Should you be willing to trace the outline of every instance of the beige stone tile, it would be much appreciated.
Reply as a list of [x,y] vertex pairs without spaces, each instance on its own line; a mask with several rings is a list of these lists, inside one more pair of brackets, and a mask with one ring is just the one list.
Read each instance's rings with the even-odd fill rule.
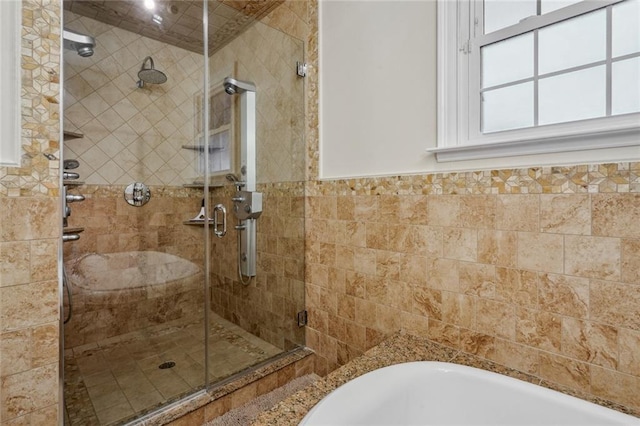
[[618,371],[636,376],[640,376],[640,332],[621,328],[618,330],[619,356]]
[[637,409],[640,407],[640,395],[637,391],[640,387],[640,378],[597,366],[591,366],[591,391],[594,395]]
[[467,353],[478,356],[482,358],[489,359],[493,356],[495,356],[495,345],[496,337],[466,329],[461,329],[460,338],[461,350]]
[[516,313],[513,305],[503,303],[488,299],[478,298],[476,304],[476,323],[477,331],[485,334],[508,339],[514,341],[516,334]]
[[0,287],[0,332],[18,329],[49,322],[56,322],[58,315],[58,285],[57,281],[46,281],[38,283],[20,285],[9,287]]
[[408,333],[416,336],[423,337],[428,337],[428,325],[429,321],[428,317],[423,315],[410,313],[406,312],[401,312],[401,317],[402,329]]
[[400,274],[401,254],[395,252],[378,250],[376,253],[376,273],[378,276],[396,280],[400,278]]
[[501,339],[495,339],[495,349],[493,353],[489,353],[489,359],[506,366],[521,371],[532,374],[537,374],[540,368],[539,351],[528,346]]
[[443,237],[443,256],[446,258],[473,262],[477,260],[477,230],[473,229],[457,228],[449,228],[444,230]]
[[462,195],[460,198],[460,219],[462,227],[481,229],[494,229],[496,224],[496,197],[492,195]]
[[461,208],[460,203],[460,197],[456,195],[439,195],[435,196],[427,196],[428,202],[427,212],[428,224],[432,226],[443,226],[447,227],[460,226],[460,212]]
[[415,225],[422,224],[427,224],[428,220],[428,215],[427,196],[416,195],[414,196],[399,196],[398,218],[401,223],[410,223]]
[[589,195],[583,194],[542,194],[540,197],[540,227],[542,232],[567,234],[590,235],[591,231],[591,205]]
[[427,279],[427,262],[426,258],[420,256],[406,255],[401,255],[400,262],[400,280],[413,285],[426,285]]
[[50,280],[56,280],[58,271],[57,264],[57,260],[58,244],[56,240],[32,240],[30,248],[31,254],[31,282]]
[[0,414],[5,421],[45,407],[48,407],[58,402],[58,369],[56,363],[32,369],[5,377],[3,377],[0,387],[1,395],[3,395],[3,402],[0,406]]
[[548,311],[570,316],[576,318],[586,318],[589,311],[589,283],[588,279],[556,274],[540,274],[538,293],[539,301],[541,309]]
[[378,201],[377,197],[367,196],[354,196],[353,216],[356,221],[374,221],[378,219],[377,216]]
[[[403,236],[399,233],[397,229],[393,229],[398,233],[395,233],[390,236],[390,228],[387,223],[375,222],[366,222],[366,247],[369,248],[381,250],[385,250],[389,249],[389,244],[390,240],[395,242],[400,240]],[[405,239],[408,232],[406,229],[404,236]],[[393,227],[398,229],[398,226]]]
[[103,410],[96,410],[96,414],[99,420],[101,425],[105,425],[112,424],[117,421],[122,420],[134,414],[134,412],[129,403],[125,401],[117,405],[109,407]]
[[468,329],[474,329],[476,324],[475,317],[476,308],[475,307],[475,298],[467,295],[442,291],[442,321],[446,323],[453,324],[460,327]]
[[429,320],[428,338],[438,343],[455,348],[460,348],[460,328],[456,326],[435,320]]
[[537,232],[539,229],[539,195],[522,195],[510,194],[508,195],[497,195],[496,220],[496,228],[500,230],[507,230],[527,232]]
[[621,281],[636,285],[640,284],[640,240],[631,240],[623,239],[621,243]]
[[372,249],[357,247],[354,250],[354,267],[355,271],[370,275],[376,275],[376,251]]
[[544,352],[539,352],[539,359],[540,363],[539,370],[540,377],[551,382],[560,384],[575,389],[589,389],[590,383],[590,368],[593,369],[589,364],[581,362],[575,360]]
[[640,221],[640,194],[634,193],[621,193],[617,194],[592,194],[593,235],[611,237],[640,238],[640,229],[637,225]]
[[496,291],[496,268],[492,265],[487,265],[475,263],[464,262],[460,262],[459,267],[459,283],[458,287],[459,291],[465,294],[473,295],[491,299],[495,297]]
[[516,341],[525,345],[552,352],[560,352],[562,328],[561,318],[559,315],[547,312],[520,308],[517,310],[516,331]]
[[517,265],[519,269],[528,269],[537,271],[562,273],[564,266],[563,235],[535,233],[518,232],[518,248]]
[[2,355],[0,358],[0,376],[3,377],[20,372],[25,371],[31,368],[31,355],[32,329],[22,329],[0,334],[0,351]]
[[517,234],[511,231],[478,230],[478,262],[507,267],[515,267],[517,262]]
[[495,270],[495,299],[526,307],[536,307],[538,304],[538,274],[531,271],[498,267]]
[[604,281],[591,280],[590,284],[589,307],[589,318],[600,323],[629,328],[635,330],[640,330],[640,311],[637,306],[640,306],[640,287]]
[[572,358],[609,368],[617,369],[618,361],[618,332],[616,328],[591,322],[583,321],[565,316],[562,320],[562,353]]
[[59,351],[59,323],[57,322],[34,327],[32,333],[32,367],[39,367],[44,365],[56,363],[58,361]]
[[383,333],[391,333],[395,332],[399,330],[401,326],[401,311],[397,309],[390,307],[378,304],[376,304],[376,318],[375,327]]
[[441,321],[442,319],[442,291],[427,288],[417,287],[412,287],[413,309],[413,313],[423,315],[430,319]]
[[30,282],[30,245],[28,241],[18,241],[14,242],[4,242],[0,243],[0,286],[10,286],[18,284],[25,284]]
[[459,272],[460,262],[456,260],[446,259],[435,259],[427,262],[427,286],[432,288],[453,291],[459,291]]
[[616,238],[595,237],[583,236],[565,236],[565,273],[583,277],[594,278],[617,281],[620,280],[621,256],[621,241]]

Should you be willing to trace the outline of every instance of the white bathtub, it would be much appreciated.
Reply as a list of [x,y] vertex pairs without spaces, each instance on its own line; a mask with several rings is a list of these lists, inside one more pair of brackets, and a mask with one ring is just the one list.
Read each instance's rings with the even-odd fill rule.
[[627,425],[640,425],[640,419],[548,389],[495,373],[455,364],[436,362],[412,362],[379,369],[359,377],[341,386],[322,399],[302,420],[301,425]]

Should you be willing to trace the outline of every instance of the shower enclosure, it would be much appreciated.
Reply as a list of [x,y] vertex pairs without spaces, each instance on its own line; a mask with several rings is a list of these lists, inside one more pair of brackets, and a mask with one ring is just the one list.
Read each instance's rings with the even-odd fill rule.
[[[295,62],[304,60],[303,42],[273,25],[273,13],[288,14],[281,2],[159,1],[126,1],[114,2],[65,0],[63,19],[65,42],[63,69],[64,185],[67,204],[64,215],[64,378],[65,424],[124,424],[196,392],[242,374],[280,354],[304,345],[304,333],[297,323],[297,313],[304,310],[304,80],[295,74]],[[247,83],[253,84],[253,104],[248,105],[241,93]],[[255,269],[242,266],[255,247]],[[225,79],[236,82],[235,90],[225,89]],[[246,120],[253,120],[253,134]]]

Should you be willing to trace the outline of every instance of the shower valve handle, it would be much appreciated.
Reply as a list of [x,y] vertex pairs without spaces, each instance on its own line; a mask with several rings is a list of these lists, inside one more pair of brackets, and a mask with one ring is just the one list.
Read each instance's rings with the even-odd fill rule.
[[82,195],[68,194],[65,196],[66,202],[70,203],[71,202],[75,202],[84,201],[85,199],[86,198]]

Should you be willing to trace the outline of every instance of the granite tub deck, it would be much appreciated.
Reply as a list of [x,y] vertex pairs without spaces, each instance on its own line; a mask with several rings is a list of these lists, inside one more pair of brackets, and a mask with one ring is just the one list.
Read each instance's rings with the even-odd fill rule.
[[460,351],[446,347],[423,338],[399,332],[368,351],[327,375],[326,377],[287,398],[270,410],[262,414],[254,421],[253,426],[278,426],[297,425],[314,405],[336,388],[357,377],[376,369],[400,363],[415,361],[441,361],[474,367],[494,372],[565,393],[610,408],[629,414],[640,417],[640,411],[632,410],[615,403],[603,399],[591,397],[583,393],[577,392],[548,382],[539,378]]

